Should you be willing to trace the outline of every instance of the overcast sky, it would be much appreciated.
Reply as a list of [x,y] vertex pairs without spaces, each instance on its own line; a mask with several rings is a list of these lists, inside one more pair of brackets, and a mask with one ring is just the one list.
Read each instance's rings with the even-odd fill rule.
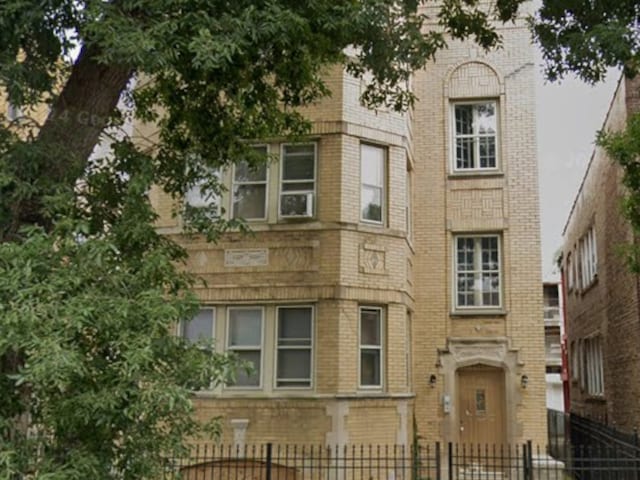
[[618,74],[614,72],[610,73],[605,82],[594,87],[586,85],[575,78],[569,78],[558,84],[545,84],[540,66],[538,72],[537,105],[538,153],[540,177],[540,192],[542,243],[542,258],[543,280],[558,279],[553,263],[554,254],[561,246],[563,228],[594,148],[595,135],[602,125],[618,80]]

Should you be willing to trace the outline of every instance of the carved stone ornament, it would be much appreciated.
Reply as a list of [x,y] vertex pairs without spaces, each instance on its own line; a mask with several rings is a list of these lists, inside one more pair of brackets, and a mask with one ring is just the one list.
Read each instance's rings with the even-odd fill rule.
[[268,249],[227,249],[224,253],[224,267],[246,267],[267,266],[269,263]]

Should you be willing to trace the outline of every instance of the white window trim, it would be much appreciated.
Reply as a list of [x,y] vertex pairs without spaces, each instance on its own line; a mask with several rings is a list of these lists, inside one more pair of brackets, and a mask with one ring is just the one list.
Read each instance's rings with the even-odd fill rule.
[[[315,310],[314,305],[308,304],[283,304],[276,306],[275,311],[273,343],[274,358],[273,360],[274,366],[272,378],[273,385],[273,389],[278,391],[289,390],[311,390],[314,388],[315,348]],[[310,308],[311,312],[311,334],[309,352],[310,350],[310,371],[309,386],[278,386],[278,359],[279,347],[278,342],[279,320],[279,310],[287,308]],[[298,348],[302,350],[304,348]]]
[[236,306],[230,305],[226,307],[226,316],[225,347],[227,352],[244,351],[255,351],[256,347],[230,347],[230,318],[232,310],[261,310],[261,321],[260,352],[260,364],[259,381],[257,386],[227,385],[223,388],[236,391],[243,390],[255,391],[263,389],[264,385],[263,376],[264,378],[265,362],[265,307],[258,305],[246,305]]
[[602,337],[598,335],[587,337],[584,341],[585,359],[585,389],[588,396],[597,397],[604,397],[604,386],[602,342]]
[[577,381],[579,376],[579,353],[578,348],[579,340],[572,340],[570,344],[570,376],[572,381]]
[[[502,250],[502,235],[498,233],[483,234],[467,233],[461,233],[453,235],[453,243],[452,247],[453,257],[453,275],[452,296],[454,311],[460,312],[463,311],[489,311],[502,310],[504,303],[504,275],[503,271],[504,267],[504,262]],[[499,290],[499,301],[498,305],[488,305],[458,306],[458,279],[457,242],[458,238],[497,238],[497,242],[499,266],[498,270]]]
[[408,168],[406,169],[405,202],[405,219],[406,225],[405,224],[406,235],[410,242],[413,238],[413,204],[412,200],[413,190],[413,173],[412,169]]
[[[242,218],[248,222],[263,222],[267,221],[269,214],[269,196],[270,174],[270,170],[268,160],[265,164],[265,181],[254,181],[240,182],[239,185],[259,185],[264,184],[265,188],[264,207],[264,217],[258,217],[247,218],[241,217],[235,217],[234,206],[234,195],[236,183],[235,174],[236,170],[236,166],[234,163],[232,168],[230,181],[231,187],[230,192],[230,208],[229,210],[231,218]],[[270,146],[267,144],[252,144],[250,148],[265,148],[267,157],[270,155]]]
[[[450,153],[450,164],[451,172],[455,174],[494,173],[501,171],[500,140],[500,103],[498,99],[494,98],[481,99],[470,101],[450,101],[450,125],[451,131],[450,140],[451,144]],[[479,105],[491,103],[495,104],[496,118],[495,149],[495,167],[456,168],[456,141],[457,137],[456,130],[455,107],[459,105]],[[478,154],[477,159],[479,164],[479,142],[474,141],[474,154]],[[464,135],[461,137],[470,138],[486,138],[490,135],[474,135]],[[475,111],[474,113],[474,121],[475,119]]]
[[[222,192],[218,193],[212,193],[213,198],[206,204],[204,201],[198,202],[202,204],[192,204],[189,200],[189,195],[192,190],[197,191],[198,199],[202,201],[202,194],[201,189],[204,182],[200,180],[185,192],[183,200],[184,205],[187,205],[193,208],[203,208],[208,207],[211,203],[215,203],[216,209],[216,216],[219,217],[222,215]],[[223,171],[219,168],[205,168],[209,171],[215,176],[216,176],[220,185],[224,187],[226,182],[224,180]]]
[[[210,310],[212,316],[211,333],[211,337],[212,342],[218,343],[215,335],[216,331],[217,319],[217,311],[215,306],[205,305],[201,305],[199,308],[199,312],[203,310]],[[186,320],[182,320],[176,324],[176,336],[180,337],[186,340],[188,340],[184,333],[184,328],[186,323],[189,323],[192,319],[187,322]],[[217,346],[214,343],[214,347]],[[215,352],[216,348],[214,348]]]
[[7,100],[7,104],[6,117],[8,121],[13,122],[19,120],[23,117],[23,113],[22,108],[14,104]]
[[574,265],[575,260],[573,257],[573,253],[571,250],[567,255],[566,265],[567,277],[568,286],[568,290],[571,291],[575,288],[574,269]]
[[[277,217],[279,221],[285,221],[296,217],[284,216],[282,215],[281,210],[282,198],[283,194],[301,194],[312,193],[313,201],[313,210],[310,218],[315,218],[317,214],[318,162],[318,147],[317,142],[303,142],[299,143],[282,143],[280,146],[279,171],[278,199],[277,212]],[[293,190],[285,192],[282,187],[284,183],[302,183],[301,180],[283,180],[285,153],[285,148],[289,146],[304,146],[306,145],[313,145],[314,167],[314,174],[313,179],[308,181],[307,183],[313,182],[313,191],[301,190],[299,191]]]
[[[358,309],[358,381],[358,388],[361,390],[365,390],[369,391],[373,390],[378,391],[383,390],[385,383],[385,345],[386,341],[385,330],[385,320],[384,308],[377,306],[361,305]],[[363,348],[372,349],[379,349],[380,353],[380,385],[362,385],[361,370],[361,362],[362,350]],[[380,345],[363,345],[361,342],[361,324],[362,326],[361,315],[363,310],[374,310],[379,312],[380,326]]]
[[[365,142],[360,142],[359,146],[360,164],[359,178],[360,178],[359,188],[360,200],[359,202],[360,206],[360,215],[359,213],[360,222],[371,225],[379,226],[383,226],[386,224],[387,194],[387,185],[389,154],[388,148],[386,146]],[[383,154],[382,177],[382,186],[367,184],[365,184],[362,179],[362,146],[366,146],[380,149]],[[380,221],[363,218],[362,191],[364,186],[381,189],[381,219]]]

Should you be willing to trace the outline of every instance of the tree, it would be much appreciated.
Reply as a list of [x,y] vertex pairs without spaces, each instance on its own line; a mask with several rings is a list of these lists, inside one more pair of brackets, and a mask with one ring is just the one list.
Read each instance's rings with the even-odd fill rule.
[[[628,78],[638,75],[640,67],[640,2],[636,0],[544,0],[542,6],[533,22],[534,33],[543,50],[547,76],[551,80],[560,79],[568,73],[573,73],[586,82],[593,83],[603,80],[609,67],[619,68]],[[628,120],[626,130],[617,133],[601,132],[596,142],[623,168],[623,182],[628,189],[624,200],[623,213],[629,222],[636,238],[640,235],[640,112],[635,112]],[[640,246],[635,243],[627,246],[626,251],[629,267],[636,273],[640,273]]]
[[[0,380],[2,387],[0,469],[1,478],[146,478],[156,475],[165,455],[181,454],[185,441],[202,429],[192,418],[191,392],[234,376],[234,360],[213,353],[204,345],[192,346],[171,334],[172,325],[192,315],[198,303],[188,289],[194,280],[178,268],[186,252],[153,229],[155,216],[147,195],[154,184],[177,199],[197,185],[207,194],[221,190],[212,170],[241,159],[262,162],[245,140],[306,134],[308,125],[296,109],[330,94],[321,76],[327,66],[341,64],[352,74],[372,73],[373,81],[363,96],[364,102],[404,109],[415,99],[405,87],[411,72],[424,66],[445,43],[445,37],[472,38],[487,49],[500,43],[490,21],[496,15],[504,21],[514,18],[519,0],[498,0],[496,12],[485,12],[476,0],[442,0],[437,31],[427,29],[417,0],[222,1],[218,0],[7,0],[0,5],[0,82],[13,106],[20,106],[25,116],[0,126]],[[243,225],[222,220],[213,210],[186,207],[181,213],[192,229],[214,240],[226,229]],[[154,138],[136,138],[123,127],[133,120],[158,126]],[[111,146],[109,154],[91,155],[100,139]],[[36,107],[47,103],[50,110],[41,123]]]

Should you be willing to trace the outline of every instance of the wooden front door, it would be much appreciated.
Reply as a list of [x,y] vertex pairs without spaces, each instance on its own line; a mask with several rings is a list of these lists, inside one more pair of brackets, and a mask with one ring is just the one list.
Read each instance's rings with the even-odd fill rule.
[[497,368],[480,365],[462,368],[457,371],[458,410],[459,430],[459,442],[463,444],[490,445],[499,445],[506,444],[506,433],[505,424],[506,411],[504,370]]

